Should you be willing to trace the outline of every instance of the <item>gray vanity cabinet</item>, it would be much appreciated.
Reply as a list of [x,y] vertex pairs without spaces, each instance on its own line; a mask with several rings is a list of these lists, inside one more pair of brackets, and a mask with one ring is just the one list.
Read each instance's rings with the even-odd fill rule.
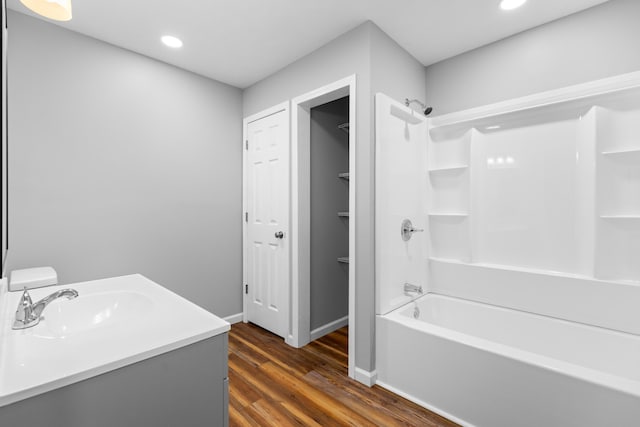
[[0,426],[59,427],[198,427],[206,426],[219,427],[228,426],[228,332],[218,335],[136,363],[66,386],[0,408]]

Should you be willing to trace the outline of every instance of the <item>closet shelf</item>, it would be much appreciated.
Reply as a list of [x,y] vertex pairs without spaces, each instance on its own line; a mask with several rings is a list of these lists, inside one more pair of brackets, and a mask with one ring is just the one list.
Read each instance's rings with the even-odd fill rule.
[[344,217],[348,218],[349,216],[349,212],[339,212],[336,214],[340,217]]
[[349,133],[349,122],[348,122],[338,125],[338,129],[339,129],[347,133]]
[[458,166],[441,167],[435,168],[431,168],[429,169],[429,173],[440,173],[453,172],[468,169],[469,165],[456,165]]
[[339,172],[338,177],[342,179],[349,180],[349,172],[345,172],[347,173],[340,173]]
[[339,257],[338,259],[337,257],[337,262],[342,263],[349,264],[349,257]]

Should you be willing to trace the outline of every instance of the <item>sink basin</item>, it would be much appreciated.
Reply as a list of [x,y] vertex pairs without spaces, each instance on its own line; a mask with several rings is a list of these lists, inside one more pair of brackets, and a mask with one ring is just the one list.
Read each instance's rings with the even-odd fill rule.
[[13,330],[12,326],[21,292],[5,292],[0,286],[0,407],[33,396],[129,365],[228,331],[230,324],[139,274],[30,290],[32,300],[37,301],[53,292],[68,288],[75,289],[80,295],[71,301],[64,298],[51,302],[43,311],[40,323],[28,329]]
[[53,302],[44,310],[41,322],[41,326],[38,330],[38,336],[54,338],[61,338],[105,327],[114,326],[114,324],[139,322],[148,317],[150,311],[153,307],[153,302],[149,297],[141,293],[129,291],[110,291],[81,295],[73,300],[59,299]]

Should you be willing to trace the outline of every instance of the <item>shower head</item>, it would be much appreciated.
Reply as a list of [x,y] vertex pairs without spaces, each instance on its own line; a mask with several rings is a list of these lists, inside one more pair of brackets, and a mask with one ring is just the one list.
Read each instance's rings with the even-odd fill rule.
[[424,115],[426,116],[430,114],[433,110],[433,108],[428,106],[420,101],[416,99],[409,100],[407,97],[405,100],[405,105],[409,108],[410,104],[414,103],[418,104],[421,108]]

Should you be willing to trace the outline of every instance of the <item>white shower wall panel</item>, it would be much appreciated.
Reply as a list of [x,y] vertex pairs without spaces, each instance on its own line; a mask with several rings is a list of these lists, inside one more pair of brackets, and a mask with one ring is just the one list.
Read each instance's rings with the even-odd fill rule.
[[[429,291],[633,333],[640,333],[637,310],[640,304],[640,164],[640,72],[430,119],[429,135],[429,165],[451,164],[451,153],[457,153],[464,162],[461,140],[470,135],[468,168],[460,176],[457,195],[453,179],[439,187],[433,176],[443,172],[432,170],[429,190],[430,256],[428,275]],[[469,197],[470,211],[443,215],[443,210],[453,208],[455,200],[462,201]],[[433,194],[444,188],[445,196]]]
[[[426,118],[420,114],[382,94],[376,94],[376,215],[375,219],[376,259],[376,313],[385,313],[410,301],[411,297],[405,295],[403,290],[404,282],[419,285],[426,289],[427,249],[428,228],[425,203],[427,183],[426,162]],[[415,233],[409,241],[403,241],[401,234],[401,224],[404,219],[411,220],[414,227],[426,231]]]
[[576,227],[580,213],[576,209],[580,186],[593,185],[587,182],[588,176],[579,176],[578,171],[579,158],[575,155],[582,141],[577,138],[579,117],[569,120],[535,123],[535,115],[530,123],[519,122],[517,126],[511,127],[506,123],[496,130],[488,130],[475,133],[472,147],[474,180],[473,184],[474,214],[476,225],[477,250],[472,259],[476,262],[510,265],[573,273],[583,273],[576,258],[577,238],[580,232]]

